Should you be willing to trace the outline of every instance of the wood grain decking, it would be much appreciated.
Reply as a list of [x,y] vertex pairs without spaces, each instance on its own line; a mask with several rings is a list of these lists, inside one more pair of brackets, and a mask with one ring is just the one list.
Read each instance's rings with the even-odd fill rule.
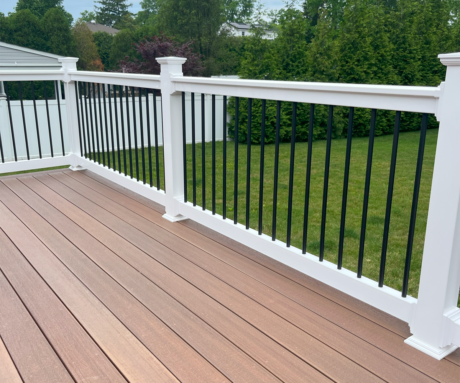
[[67,382],[330,382],[460,382],[460,351],[439,362],[402,343],[410,334],[406,324],[204,227],[190,221],[171,223],[161,217],[164,208],[89,172],[53,171],[0,178],[0,382],[60,383]]

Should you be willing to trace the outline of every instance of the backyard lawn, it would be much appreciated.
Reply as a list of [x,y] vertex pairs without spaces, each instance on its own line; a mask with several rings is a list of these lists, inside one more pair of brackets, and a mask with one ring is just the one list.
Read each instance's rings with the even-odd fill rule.
[[[407,132],[400,135],[386,267],[385,284],[401,291],[403,276],[419,139],[419,132]],[[393,135],[376,137],[374,151],[365,246],[363,275],[378,280]],[[353,271],[357,270],[365,174],[367,160],[368,138],[353,138],[344,248],[343,267]],[[325,259],[333,263],[337,262],[346,144],[346,139],[334,139],[332,143],[325,246]],[[429,130],[427,135],[409,287],[409,295],[417,296],[422,254],[437,136],[437,130]],[[321,216],[326,142],[317,140],[313,145],[310,202],[307,251],[315,255],[319,253]],[[296,143],[293,204],[292,245],[301,249],[302,242],[307,150],[307,143]],[[286,242],[289,172],[290,144],[280,144],[277,227],[277,239]],[[271,236],[272,225],[274,158],[275,145],[265,145],[263,232]],[[258,226],[260,146],[254,144],[251,148],[250,227],[257,230]],[[238,222],[245,224],[247,145],[239,144]],[[234,142],[228,141],[227,149],[227,217],[233,219]],[[223,143],[219,141],[216,145],[216,212],[222,215],[223,167]],[[212,174],[211,142],[205,145],[206,157],[206,208],[211,210]],[[202,205],[201,144],[196,144],[197,204]],[[188,200],[192,202],[192,147],[187,145],[188,173]],[[162,149],[159,147],[161,188],[164,188]],[[145,150],[147,181],[148,183],[148,169],[147,150]],[[153,184],[156,185],[156,174],[153,168]],[[129,169],[129,156],[127,151],[127,160]],[[142,179],[142,165],[139,172]],[[139,159],[143,155],[139,149]]]

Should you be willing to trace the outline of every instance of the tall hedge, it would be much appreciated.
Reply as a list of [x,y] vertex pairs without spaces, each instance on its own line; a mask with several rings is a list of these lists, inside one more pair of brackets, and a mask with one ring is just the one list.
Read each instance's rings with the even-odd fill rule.
[[[452,7],[453,2],[446,0],[397,0],[389,2],[374,0],[325,1],[307,0],[303,12],[290,8],[284,10],[280,18],[277,38],[273,41],[264,40],[259,32],[247,38],[244,57],[239,74],[243,78],[292,81],[337,82],[347,83],[437,86],[445,77],[445,68],[436,57],[440,54],[459,50],[459,23]],[[325,139],[327,129],[328,106],[318,105],[315,112],[315,127],[312,139]],[[334,107],[333,137],[342,137],[346,135],[349,109],[344,107]],[[377,111],[376,135],[392,134],[394,127],[395,111]],[[370,125],[370,109],[355,109],[354,136],[368,136]],[[309,105],[299,105],[296,140],[308,141]],[[290,140],[292,103],[282,102],[280,139],[286,142]],[[276,121],[276,102],[267,102],[266,143],[274,142]],[[261,102],[254,99],[251,143],[260,143]],[[413,113],[402,113],[401,131],[419,130],[421,115]],[[247,100],[242,99],[240,103],[239,142],[247,142]],[[234,137],[235,101],[230,99],[229,112],[233,117],[229,127],[229,137]],[[436,119],[430,115],[429,128],[437,127]]]

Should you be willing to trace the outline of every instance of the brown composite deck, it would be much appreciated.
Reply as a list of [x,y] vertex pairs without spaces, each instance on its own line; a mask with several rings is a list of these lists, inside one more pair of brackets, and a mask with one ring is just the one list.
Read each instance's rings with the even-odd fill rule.
[[410,333],[406,324],[193,222],[171,223],[161,218],[163,208],[88,172],[56,171],[0,178],[0,382],[58,383],[75,381],[80,382],[344,382],[460,382],[460,351],[439,362],[402,343]]

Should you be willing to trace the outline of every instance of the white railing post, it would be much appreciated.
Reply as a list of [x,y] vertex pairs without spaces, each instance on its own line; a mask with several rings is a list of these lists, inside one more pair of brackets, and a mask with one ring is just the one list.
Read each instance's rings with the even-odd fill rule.
[[179,212],[176,198],[183,196],[183,157],[182,134],[182,100],[180,92],[175,92],[171,77],[183,76],[182,67],[186,60],[185,58],[173,57],[156,58],[161,66],[161,81],[163,128],[163,139],[166,199],[165,207],[166,213],[163,217],[173,222],[185,219]]
[[440,122],[428,217],[418,300],[410,326],[412,336],[406,340],[408,344],[440,360],[459,346],[453,344],[458,320],[460,319],[460,311],[457,307],[460,281],[460,147],[460,53],[438,55],[442,63],[447,66],[446,82],[442,85],[443,92],[439,102],[437,117]]
[[79,136],[78,117],[76,102],[77,102],[75,94],[75,82],[70,80],[69,72],[77,71],[76,63],[78,62],[78,58],[73,58],[70,57],[58,59],[62,63],[63,81],[65,85],[67,124],[69,135],[71,163],[71,170],[82,170],[78,159],[81,158],[80,141]]

